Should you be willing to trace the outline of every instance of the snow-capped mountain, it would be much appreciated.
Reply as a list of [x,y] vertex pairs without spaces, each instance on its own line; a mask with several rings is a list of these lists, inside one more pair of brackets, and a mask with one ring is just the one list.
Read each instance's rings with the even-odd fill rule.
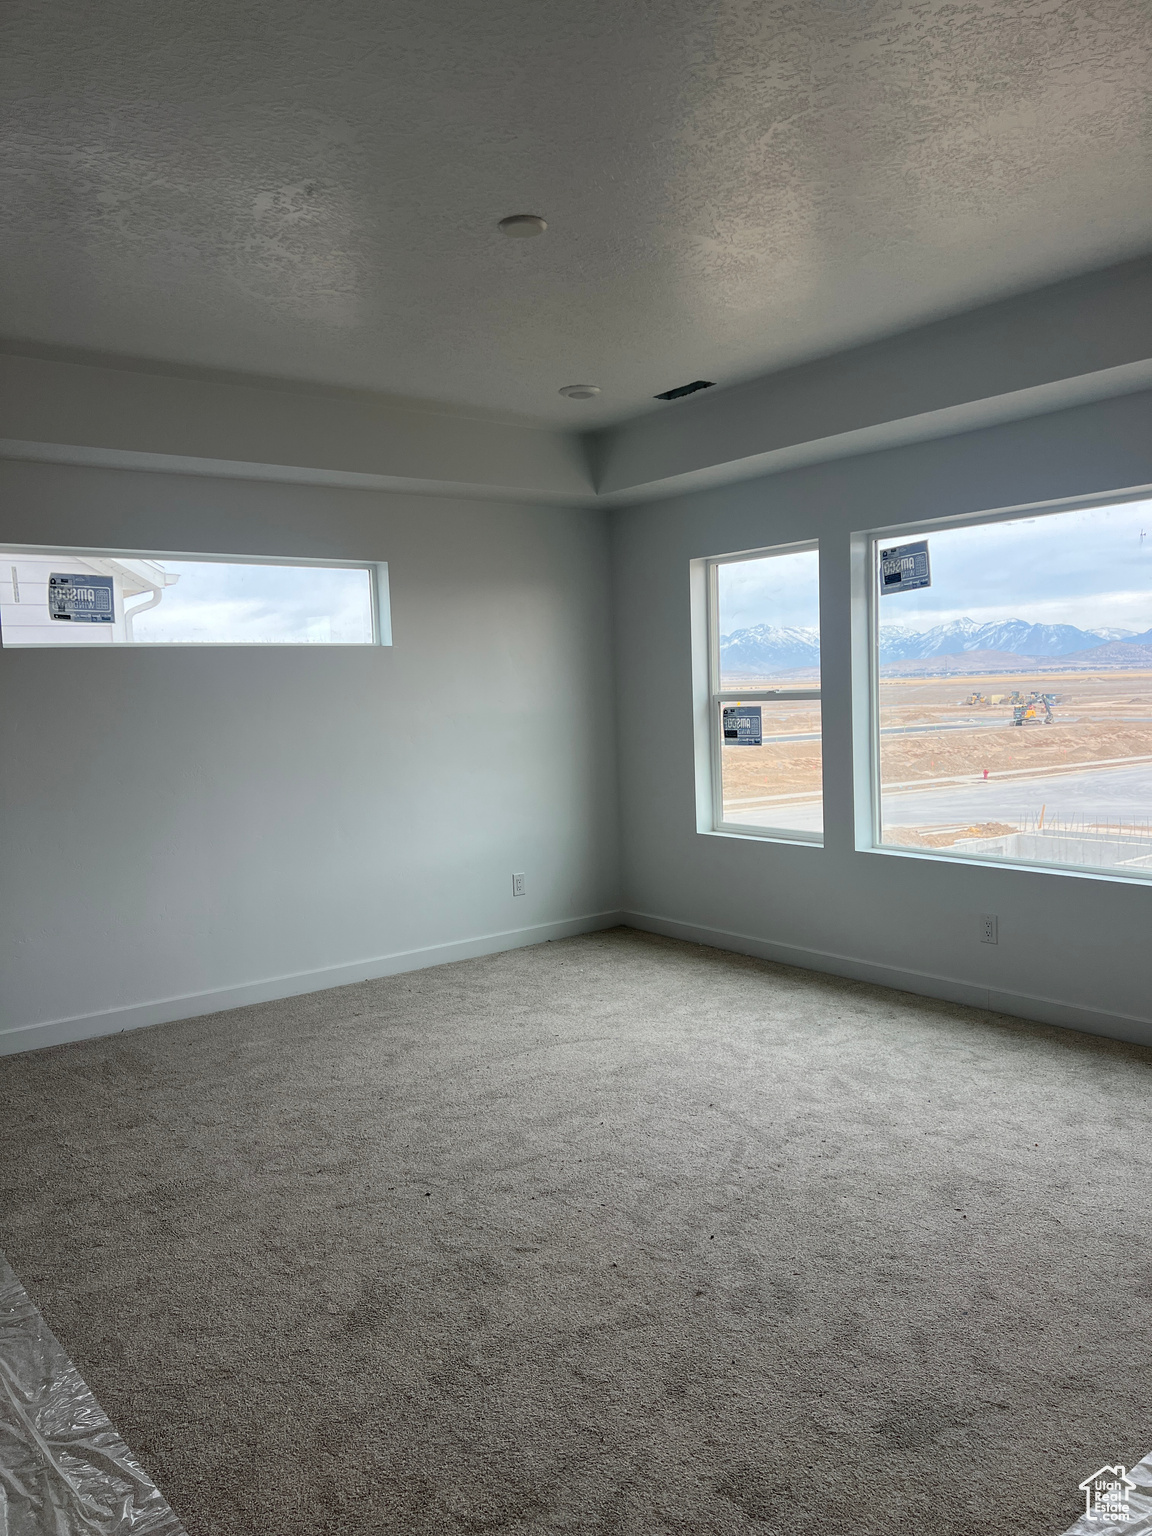
[[1105,628],[1087,631],[1066,624],[1050,625],[1034,624],[1018,619],[979,624],[967,617],[924,631],[914,631],[902,626],[882,625],[880,629],[880,660],[886,662],[979,650],[996,651],[1031,657],[1061,657],[1110,642],[1139,639],[1132,630]]
[[[1026,657],[1047,658],[1067,656],[1119,641],[1152,646],[1152,628],[1142,633],[1107,626],[1088,631],[1067,624],[1043,625],[1016,619],[980,624],[966,617],[920,632],[900,625],[880,625],[880,660],[882,664],[975,651],[1005,653]],[[735,678],[769,677],[778,672],[819,667],[819,632],[814,628],[756,625],[720,637],[721,674]]]
[[819,631],[814,628],[777,628],[767,625],[758,625],[720,638],[720,662],[722,674],[744,677],[767,676],[777,671],[819,667]]

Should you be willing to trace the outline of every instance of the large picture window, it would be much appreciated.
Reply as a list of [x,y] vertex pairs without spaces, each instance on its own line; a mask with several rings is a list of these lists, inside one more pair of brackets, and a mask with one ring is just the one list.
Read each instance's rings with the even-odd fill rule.
[[204,557],[148,555],[10,547],[0,549],[0,642],[5,647],[103,645],[365,645],[390,643],[385,565],[280,561],[242,561]]
[[716,830],[818,842],[823,836],[818,551],[813,545],[715,559],[707,562],[713,825]]
[[879,845],[957,856],[1152,878],[1152,501],[1142,500],[933,528],[929,524],[874,539],[874,701],[878,834]]

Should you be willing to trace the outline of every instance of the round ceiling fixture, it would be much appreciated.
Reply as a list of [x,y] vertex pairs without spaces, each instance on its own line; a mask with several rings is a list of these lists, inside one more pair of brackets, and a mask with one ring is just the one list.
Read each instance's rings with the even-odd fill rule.
[[546,222],[542,217],[532,214],[517,214],[500,219],[497,227],[505,235],[511,238],[531,238],[544,233],[548,227]]
[[559,393],[566,398],[581,400],[598,396],[601,392],[600,387],[593,384],[572,384],[560,388]]

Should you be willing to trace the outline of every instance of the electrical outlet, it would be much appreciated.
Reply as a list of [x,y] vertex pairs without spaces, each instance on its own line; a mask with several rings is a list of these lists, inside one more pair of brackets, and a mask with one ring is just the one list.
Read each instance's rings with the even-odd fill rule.
[[981,942],[988,944],[998,944],[998,916],[986,914],[981,917]]
[[525,875],[522,871],[521,873],[514,873],[512,877],[512,892],[514,897],[520,897],[525,895]]

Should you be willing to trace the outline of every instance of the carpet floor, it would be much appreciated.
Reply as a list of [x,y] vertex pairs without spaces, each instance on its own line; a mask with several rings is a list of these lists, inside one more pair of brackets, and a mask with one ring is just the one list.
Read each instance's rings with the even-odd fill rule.
[[194,1536],[424,1536],[487,1532],[637,1536],[751,1532],[1054,1536],[1084,1508],[1076,1485],[1105,1462],[1132,1464],[1152,1448],[1152,1253],[1149,1248],[1152,1051],[620,929],[0,1061],[1,1248],[114,1423]]

